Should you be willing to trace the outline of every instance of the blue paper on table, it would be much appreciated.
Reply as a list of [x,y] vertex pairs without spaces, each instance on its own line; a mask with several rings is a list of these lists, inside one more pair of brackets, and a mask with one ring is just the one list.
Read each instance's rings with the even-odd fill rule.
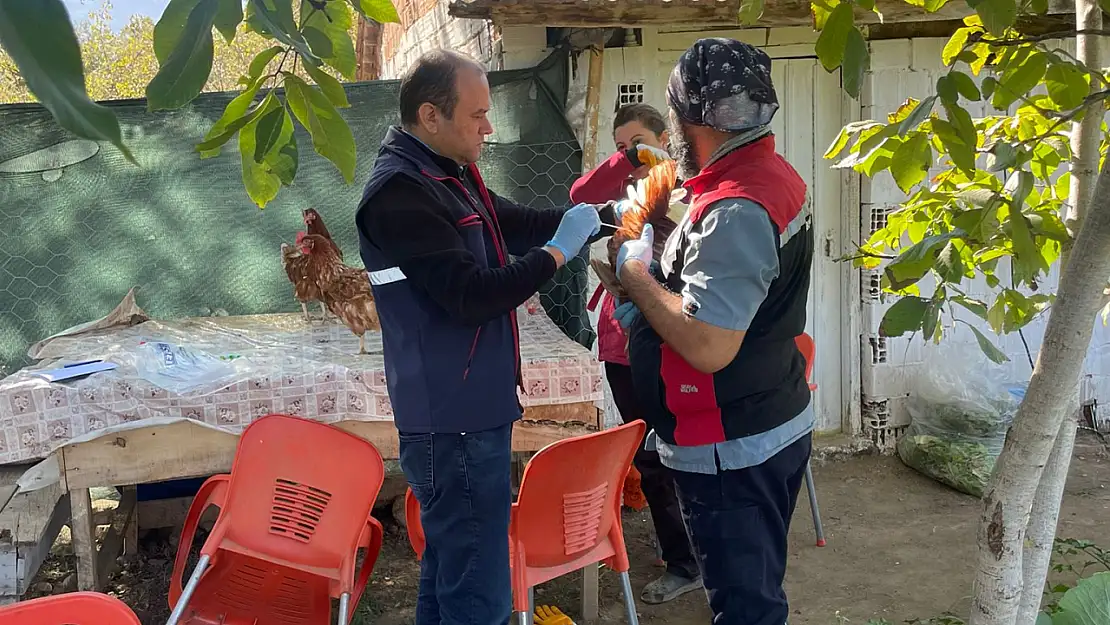
[[99,360],[65,365],[60,368],[32,372],[32,375],[42,378],[49,382],[56,382],[83,377],[96,373],[116,369],[119,365],[112,363]]

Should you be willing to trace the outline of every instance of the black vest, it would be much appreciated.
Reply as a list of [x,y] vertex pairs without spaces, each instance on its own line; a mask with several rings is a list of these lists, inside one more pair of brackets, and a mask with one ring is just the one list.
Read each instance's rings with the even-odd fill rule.
[[[687,253],[689,231],[714,208],[714,202],[731,197],[751,199],[766,207],[773,201],[775,210],[767,210],[776,227],[776,241],[779,251],[779,275],[772,283],[745,335],[741,347],[730,365],[711,375],[696,370],[664,342],[641,315],[630,328],[629,351],[636,391],[648,423],[665,442],[682,446],[698,446],[746,437],[771,430],[800,414],[810,402],[810,393],[805,374],[805,361],[794,340],[805,331],[807,300],[814,243],[804,183],[782,158],[773,153],[773,142],[770,153],[761,157],[776,160],[759,171],[779,180],[733,192],[710,192],[708,205],[693,197],[691,211],[672,235],[673,259],[665,257],[655,277],[676,294],[685,287],[681,277]],[[744,180],[752,167],[758,167],[761,155],[748,153],[747,162],[732,171],[716,172],[713,189],[726,188],[729,181]],[[776,189],[788,189],[776,197],[765,195],[779,193]]]

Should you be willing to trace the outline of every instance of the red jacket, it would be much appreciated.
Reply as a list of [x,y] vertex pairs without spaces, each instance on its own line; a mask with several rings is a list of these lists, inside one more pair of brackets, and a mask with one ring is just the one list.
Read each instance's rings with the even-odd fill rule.
[[[570,198],[573,203],[584,203],[599,204],[626,197],[626,187],[632,183],[631,175],[636,169],[623,151],[618,151],[605,161],[578,179],[570,188]],[[600,287],[591,299],[589,309],[594,310],[597,305],[599,296],[603,295],[597,328],[599,357],[601,361],[628,366],[629,362],[626,349],[627,341],[624,331],[613,316],[615,308],[615,299]]]

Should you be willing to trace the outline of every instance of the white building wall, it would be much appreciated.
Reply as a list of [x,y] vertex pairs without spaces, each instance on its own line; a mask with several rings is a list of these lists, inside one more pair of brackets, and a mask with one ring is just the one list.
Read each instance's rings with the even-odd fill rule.
[[[909,422],[906,399],[916,376],[923,374],[923,362],[931,348],[919,337],[881,338],[878,334],[879,323],[892,302],[881,300],[879,292],[880,269],[862,275],[864,337],[861,344],[862,360],[863,423],[865,429],[878,444],[889,447]],[[936,81],[946,70],[940,61],[945,38],[921,38],[878,41],[871,42],[871,66],[861,97],[863,107],[862,118],[882,120],[910,97],[920,99],[934,93]],[[898,188],[887,171],[872,179],[862,178],[860,194],[863,238],[885,223],[885,214],[907,198]],[[1110,401],[1110,331],[1098,320],[1086,363],[1082,399],[1105,404]],[[956,310],[957,318],[973,324],[998,345],[1011,360],[1006,366],[1013,380],[1027,380],[1031,370],[1021,338],[1016,334],[997,338],[985,323],[970,313]],[[974,334],[964,326],[959,324],[943,341],[965,345],[973,354],[979,351]],[[1023,330],[1034,359],[1040,346],[1047,316],[1043,316]],[[993,292],[981,279],[971,283],[969,294],[990,303]],[[981,117],[989,113],[987,103],[968,103],[972,117]],[[1041,292],[1054,292],[1057,278],[1055,271],[1042,287]],[[927,296],[932,286],[923,281],[922,290]],[[1060,44],[1074,51],[1074,41]],[[999,277],[1005,279],[1001,269]]]

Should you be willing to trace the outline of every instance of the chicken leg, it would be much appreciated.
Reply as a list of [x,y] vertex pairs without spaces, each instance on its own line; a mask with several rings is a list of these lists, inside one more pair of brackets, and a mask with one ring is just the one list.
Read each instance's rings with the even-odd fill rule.
[[305,322],[311,322],[311,317],[308,311],[307,305],[305,302],[301,302],[302,310],[304,316]]
[[359,335],[359,342],[360,348],[359,355],[363,355],[368,354],[365,345],[365,340],[364,335]]
[[329,312],[325,303],[321,300],[320,305],[322,314],[322,318],[325,322],[329,317]]

